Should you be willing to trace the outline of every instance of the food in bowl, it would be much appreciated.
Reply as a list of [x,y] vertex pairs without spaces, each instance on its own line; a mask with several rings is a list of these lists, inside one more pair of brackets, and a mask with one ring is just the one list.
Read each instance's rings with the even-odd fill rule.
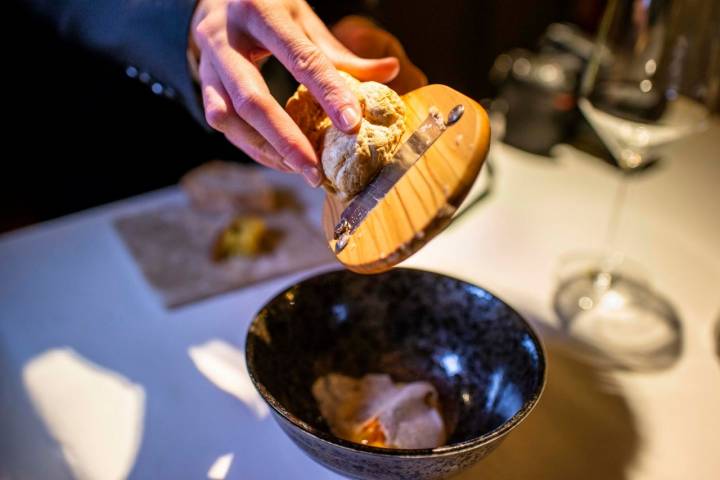
[[444,422],[442,418],[438,394],[434,386],[425,380],[406,383],[395,383],[388,374],[367,374],[358,379],[335,373],[331,373],[317,379],[312,386],[312,392],[323,417],[327,422],[332,432],[339,437],[360,444],[386,448],[414,449],[419,448],[434,448],[444,444],[446,437]]

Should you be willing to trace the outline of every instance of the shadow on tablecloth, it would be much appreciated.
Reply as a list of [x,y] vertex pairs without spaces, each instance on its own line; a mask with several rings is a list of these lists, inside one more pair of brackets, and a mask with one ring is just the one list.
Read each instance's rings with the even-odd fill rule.
[[[621,390],[604,369],[575,354],[574,350],[583,346],[571,344],[569,339],[549,327],[537,328],[544,341],[548,363],[548,375],[546,387],[539,404],[526,420],[511,433],[497,450],[473,468],[458,476],[455,480],[495,479],[572,480],[619,480],[627,478],[626,472],[633,463],[640,441],[633,414]],[[542,322],[533,322],[537,327]]]

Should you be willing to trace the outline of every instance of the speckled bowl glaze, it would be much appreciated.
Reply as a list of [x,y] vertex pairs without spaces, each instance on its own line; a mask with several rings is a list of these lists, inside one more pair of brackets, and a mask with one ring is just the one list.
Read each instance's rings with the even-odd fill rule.
[[[246,343],[247,366],[256,388],[273,410],[274,417],[288,436],[314,460],[339,474],[358,479],[440,479],[449,477],[474,464],[498,446],[504,437],[528,415],[540,397],[545,382],[545,359],[539,340],[527,322],[504,302],[480,287],[436,273],[398,268],[379,275],[367,276],[345,271],[332,271],[302,281],[276,296],[259,312],[250,327]],[[450,433],[448,444],[434,449],[395,450],[366,446],[336,438],[320,414],[311,392],[314,379],[331,372],[359,377],[367,373],[388,373],[397,381],[427,380],[434,384],[440,395],[444,419]]]

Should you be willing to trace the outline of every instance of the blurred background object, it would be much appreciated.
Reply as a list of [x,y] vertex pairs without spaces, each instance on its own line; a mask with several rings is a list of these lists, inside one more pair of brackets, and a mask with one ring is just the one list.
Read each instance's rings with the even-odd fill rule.
[[581,76],[592,51],[592,41],[577,27],[571,24],[553,23],[541,37],[539,53],[523,49],[514,49],[497,57],[490,71],[490,78],[497,89],[497,98],[506,117],[506,127],[503,139],[506,143],[539,155],[549,155],[552,146],[571,138],[580,119],[577,109],[577,97]]

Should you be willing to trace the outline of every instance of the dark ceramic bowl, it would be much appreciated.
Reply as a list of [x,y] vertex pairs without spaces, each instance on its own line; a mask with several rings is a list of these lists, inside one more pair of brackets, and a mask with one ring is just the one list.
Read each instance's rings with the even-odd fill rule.
[[[274,416],[287,435],[314,460],[337,473],[356,479],[440,479],[453,475],[477,462],[495,448],[509,432],[527,416],[539,399],[545,381],[545,359],[539,340],[525,320],[504,302],[485,290],[468,283],[435,273],[399,268],[379,275],[365,276],[346,271],[334,271],[303,280],[272,299],[257,315],[250,327],[246,344],[247,366],[256,388],[272,409]],[[320,413],[311,392],[313,381],[331,371],[359,377],[367,373],[388,373],[397,381],[427,380],[433,383],[439,393],[445,422],[450,434],[448,444],[434,449],[394,450],[361,445],[334,437]]]

